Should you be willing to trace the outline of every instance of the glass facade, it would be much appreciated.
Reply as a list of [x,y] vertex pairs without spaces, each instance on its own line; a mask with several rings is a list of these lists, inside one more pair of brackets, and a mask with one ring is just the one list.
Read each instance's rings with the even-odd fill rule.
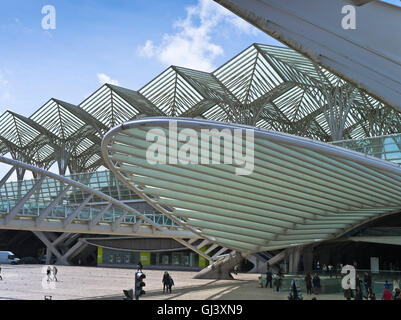
[[349,149],[385,160],[401,164],[401,134],[393,134],[395,135],[382,136],[356,140],[346,140],[333,142],[332,144],[344,148]]
[[[117,179],[111,171],[96,172],[79,174],[68,176],[66,178],[76,181],[121,201],[137,210],[156,223],[170,226],[175,225],[171,220],[138,197],[138,195]],[[67,188],[66,184],[51,178],[46,178],[33,196],[28,199],[20,210],[18,214],[28,216],[39,216],[60,193]],[[4,184],[0,189],[0,213],[7,213],[30,191],[38,180],[32,180],[14,181]],[[82,203],[91,195],[87,192],[77,187],[70,187],[48,216],[50,218],[65,218],[73,212]],[[90,220],[103,210],[107,203],[103,200],[93,196],[88,204],[80,212],[76,219],[79,220]],[[108,222],[114,222],[125,212],[120,207],[112,206],[104,215],[101,221]],[[136,216],[129,212],[121,223],[136,223]]]
[[189,250],[158,252],[134,252],[122,251],[98,247],[98,266],[113,266],[117,267],[130,266],[135,268],[139,261],[145,266],[174,267],[183,267],[194,268],[203,267],[202,259],[200,259],[199,255]]

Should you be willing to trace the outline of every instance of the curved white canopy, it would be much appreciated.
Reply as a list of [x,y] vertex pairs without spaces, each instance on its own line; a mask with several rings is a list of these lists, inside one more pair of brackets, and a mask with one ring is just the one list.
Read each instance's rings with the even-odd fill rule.
[[[177,118],[147,118],[126,123],[115,128],[106,135],[102,144],[103,157],[111,170],[127,185],[153,206],[181,225],[203,237],[229,248],[243,252],[256,252],[282,248],[335,238],[355,227],[370,220],[401,210],[401,168],[395,164],[328,144],[296,136],[244,126],[204,120]],[[220,157],[232,147],[233,164],[226,163],[200,164],[204,149],[209,151],[212,159],[218,152]],[[223,139],[209,139],[210,144],[204,144],[208,139],[203,130],[217,129],[216,133],[225,132],[227,138],[231,133],[233,146],[223,149]],[[238,175],[240,154],[234,151],[249,155],[246,159],[249,166],[254,162],[252,174]],[[174,148],[175,134],[184,141],[177,141],[176,151],[183,151],[174,163]],[[166,164],[153,164],[150,158],[152,154],[160,160],[166,159]],[[166,149],[159,148],[157,153],[152,153],[153,148],[163,146],[163,136],[167,137],[165,143]],[[200,163],[185,164],[181,162],[191,155],[191,161]],[[235,132],[242,134],[240,139],[235,139]],[[159,137],[153,140],[155,132]],[[248,141],[244,139],[249,132]]]

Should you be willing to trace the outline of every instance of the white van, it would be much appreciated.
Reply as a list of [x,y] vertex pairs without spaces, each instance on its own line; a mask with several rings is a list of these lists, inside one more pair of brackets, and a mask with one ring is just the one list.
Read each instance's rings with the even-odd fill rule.
[[20,259],[15,256],[12,252],[8,251],[0,251],[0,264],[18,264],[20,261]]

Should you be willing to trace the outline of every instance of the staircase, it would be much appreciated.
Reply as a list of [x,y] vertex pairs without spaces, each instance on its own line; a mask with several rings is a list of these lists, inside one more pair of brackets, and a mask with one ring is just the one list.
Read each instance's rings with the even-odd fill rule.
[[173,238],[178,242],[187,247],[209,261],[210,264],[222,257],[230,253],[233,253],[233,251],[218,244],[212,242],[206,239],[198,238],[184,238],[186,239]]

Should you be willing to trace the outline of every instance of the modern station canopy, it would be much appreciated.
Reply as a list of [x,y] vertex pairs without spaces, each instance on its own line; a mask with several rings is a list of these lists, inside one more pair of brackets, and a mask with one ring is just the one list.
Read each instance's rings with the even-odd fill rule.
[[[241,252],[257,252],[282,248],[336,238],[363,223],[401,210],[401,168],[395,164],[326,143],[296,136],[247,126],[195,119],[173,118],[148,118],[129,122],[118,126],[105,135],[102,145],[103,156],[108,166],[118,178],[158,210],[180,225],[209,240]],[[233,144],[228,148],[247,156],[246,161],[253,161],[253,167],[249,174],[239,175],[237,171],[241,166],[234,156],[231,164],[222,160],[226,154],[226,139]],[[217,152],[220,163],[202,163],[202,158],[213,157]],[[205,137],[205,132],[212,133],[213,128],[216,139]],[[248,133],[253,134],[253,141],[246,138]],[[152,154],[158,158],[159,163],[153,162]],[[192,159],[190,164],[184,163],[185,159]],[[181,149],[181,155],[174,159]],[[235,131],[238,139],[234,139]]]

